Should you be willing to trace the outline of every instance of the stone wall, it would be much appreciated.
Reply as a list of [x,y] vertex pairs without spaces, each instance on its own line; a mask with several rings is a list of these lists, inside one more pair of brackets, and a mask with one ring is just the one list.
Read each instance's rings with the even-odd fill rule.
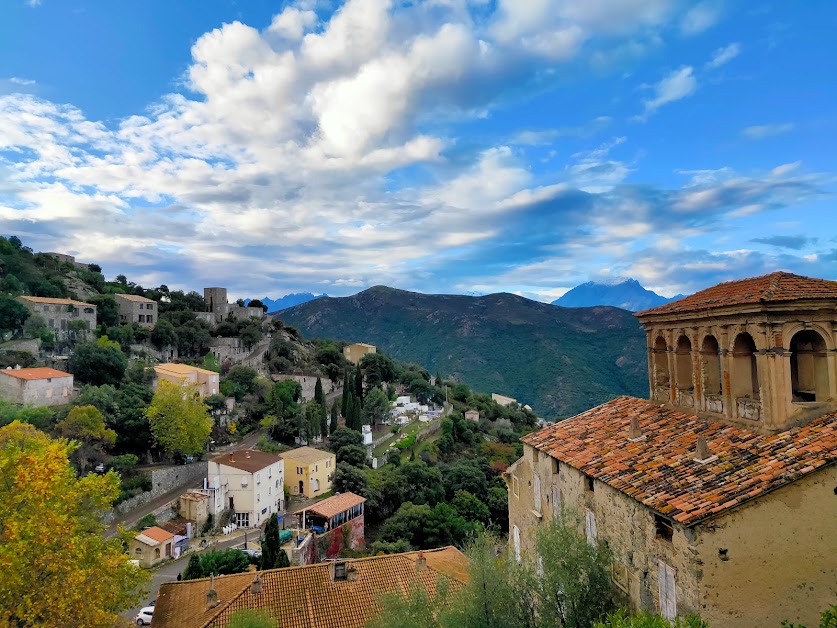
[[319,535],[309,534],[301,545],[292,550],[293,565],[304,565],[316,563],[339,557],[340,553],[343,549],[356,549],[361,548],[365,545],[364,516],[359,516],[339,527]]
[[153,489],[150,493],[154,499],[179,487],[188,488],[202,486],[203,480],[207,475],[208,463],[204,461],[199,461],[190,464],[156,468],[150,472]]

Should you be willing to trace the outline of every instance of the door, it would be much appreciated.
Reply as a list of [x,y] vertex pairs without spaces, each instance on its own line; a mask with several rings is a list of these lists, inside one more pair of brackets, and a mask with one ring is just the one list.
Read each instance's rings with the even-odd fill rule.
[[301,479],[299,482],[299,493],[300,495],[304,495],[304,483]]
[[677,617],[676,605],[675,571],[672,567],[659,560],[658,576],[659,596],[660,614],[665,618],[672,621]]
[[234,499],[233,497],[229,497],[229,509],[233,511],[234,511]]

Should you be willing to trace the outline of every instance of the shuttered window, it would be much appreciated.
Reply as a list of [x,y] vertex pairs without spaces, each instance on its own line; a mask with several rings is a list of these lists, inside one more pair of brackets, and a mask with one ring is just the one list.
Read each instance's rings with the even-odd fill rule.
[[591,545],[596,545],[597,541],[597,531],[595,514],[591,510],[587,510],[585,517],[585,529],[587,541]]
[[538,513],[542,512],[541,507],[542,506],[541,501],[541,483],[539,475],[535,475],[533,484],[534,496],[534,508]]
[[521,551],[520,532],[519,528],[515,524],[512,531],[514,551],[515,553],[515,558],[518,563],[521,563]]
[[677,617],[676,603],[675,570],[671,567],[662,561],[659,561],[658,572],[659,598],[660,614],[668,620],[673,620]]
[[560,491],[557,485],[553,484],[551,488],[553,513],[555,519],[559,519],[561,515],[561,496]]

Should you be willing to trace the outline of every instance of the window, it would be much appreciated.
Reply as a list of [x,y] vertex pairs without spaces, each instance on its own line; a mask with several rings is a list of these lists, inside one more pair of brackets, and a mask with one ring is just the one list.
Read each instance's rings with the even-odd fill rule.
[[155,548],[154,551],[154,555],[155,559],[160,558],[161,556],[161,552],[159,548]]
[[318,465],[315,464],[315,472],[319,471],[318,470]]
[[792,397],[792,402],[813,402],[826,400],[829,396],[828,387],[828,350],[824,340],[816,330],[805,330],[795,333],[790,342],[790,349],[791,355],[790,362]]
[[258,484],[260,484],[260,475],[258,472],[255,477],[257,485]]
[[240,527],[249,527],[249,513],[245,512],[241,513],[236,513],[236,524]]
[[658,568],[659,604],[660,610],[660,614],[666,619],[671,621],[675,620],[677,615],[676,606],[676,598],[675,573],[674,569],[660,560]]
[[691,342],[687,336],[681,335],[678,339],[676,347],[675,358],[675,369],[676,385],[679,390],[688,391],[693,390],[693,373],[691,352],[692,350]]
[[146,304],[146,309],[148,310],[152,310],[154,305],[153,303],[148,303],[150,304]]
[[663,517],[655,514],[654,516],[655,530],[655,538],[669,542],[672,542],[673,536],[673,526],[671,522]]
[[53,319],[49,319],[48,324],[48,325],[50,328],[54,328],[55,326],[55,320]]
[[534,506],[535,510],[539,513],[541,512],[541,483],[539,475],[535,475],[534,478],[533,490],[534,492]]
[[153,321],[153,317],[151,315],[147,315],[146,319],[148,323],[152,323]]
[[589,544],[594,545],[597,543],[597,530],[595,513],[588,509],[585,514],[585,531],[587,540]]
[[513,475],[512,480],[512,485],[513,493],[515,497],[519,497],[519,481],[517,477]]
[[552,494],[552,499],[553,515],[555,519],[560,518],[561,514],[561,496],[560,491],[557,485],[553,483],[551,492]]
[[297,467],[296,469],[296,473],[299,475],[303,475],[304,473],[304,471],[302,467]]
[[244,487],[248,486],[249,480],[250,479],[246,476],[242,476],[241,481],[241,486]]
[[519,527],[515,525],[512,530],[513,544],[515,556],[515,559],[520,565],[521,561],[521,549],[520,532]]
[[268,478],[271,478],[272,476],[272,467],[269,467],[268,470]]
[[551,463],[552,471],[553,475],[558,475],[560,472],[560,464],[558,460],[554,458],[551,459]]
[[585,488],[586,492],[594,492],[595,486],[595,481],[593,477],[589,476],[584,476]]
[[346,563],[341,561],[342,562],[335,562],[334,567],[334,581],[345,581],[347,578],[347,567]]
[[138,547],[136,548],[135,549],[135,554],[140,554],[142,553],[142,549]]
[[330,459],[326,461],[326,468],[330,468],[331,466],[331,461]]

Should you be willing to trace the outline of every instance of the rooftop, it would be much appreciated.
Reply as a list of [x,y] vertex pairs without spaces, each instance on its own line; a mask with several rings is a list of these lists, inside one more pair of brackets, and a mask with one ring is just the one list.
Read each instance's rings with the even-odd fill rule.
[[170,532],[159,527],[153,526],[142,531],[135,536],[135,539],[149,545],[155,545],[173,539],[174,535]]
[[280,461],[280,457],[262,451],[250,449],[241,449],[214,457],[210,461],[230,467],[245,471],[249,473],[254,473]]
[[155,366],[154,369],[158,372],[163,372],[175,375],[180,375],[184,376],[196,372],[211,375],[219,375],[216,372],[190,365],[175,363],[164,363]]
[[353,347],[360,347],[375,348],[375,345],[364,343],[352,343],[346,346]]
[[120,299],[119,298],[135,302],[151,303],[155,303],[155,301],[142,296],[137,295],[133,294],[123,294],[115,293],[114,296],[115,298]]
[[21,296],[17,298],[35,303],[38,303],[64,305],[72,305],[80,307],[82,306],[87,307],[96,307],[95,305],[71,299],[65,298],[37,297],[33,296]]
[[317,462],[326,458],[330,458],[335,456],[332,452],[305,446],[281,453],[279,456],[284,459],[290,459],[297,462],[308,463]]
[[353,507],[362,504],[368,500],[351,492],[345,492],[325,499],[295,512],[294,514],[302,513],[303,511],[319,515],[324,518],[328,519]]
[[833,281],[802,276],[780,271],[757,277],[721,283],[679,300],[637,313],[638,317],[661,314],[695,312],[727,306],[783,302],[808,299],[837,300],[837,281]]
[[[685,525],[692,525],[783,486],[827,465],[837,463],[837,413],[825,415],[805,425],[772,435],[764,435],[667,408],[646,400],[630,397],[620,397],[595,408],[523,437],[522,441],[634,498],[648,507]],[[713,457],[703,462],[694,461],[698,436],[704,436]],[[632,442],[628,438],[632,417],[637,417],[644,438]]]
[[0,370],[0,373],[23,380],[37,380],[66,377],[73,377],[72,374],[46,367],[35,367],[37,368],[6,369]]
[[154,625],[158,628],[225,628],[233,612],[243,609],[261,609],[269,613],[281,628],[319,628],[324,627],[359,628],[365,626],[377,611],[380,594],[395,589],[408,590],[413,582],[432,592],[440,580],[447,581],[452,591],[459,590],[467,579],[467,558],[454,547],[423,551],[427,567],[422,570],[417,569],[418,552],[387,555],[346,561],[356,577],[352,580],[332,581],[329,562],[259,572],[263,590],[255,595],[249,590],[255,574],[247,573],[222,576],[214,578],[214,588],[217,593],[218,605],[206,611],[206,594],[210,586],[208,579],[164,583],[160,588],[154,614]]

